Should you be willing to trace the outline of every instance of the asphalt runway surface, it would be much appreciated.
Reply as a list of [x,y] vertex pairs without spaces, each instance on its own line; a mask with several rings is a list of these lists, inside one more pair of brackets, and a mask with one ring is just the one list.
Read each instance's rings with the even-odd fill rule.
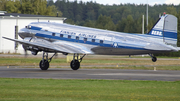
[[47,78],[56,79],[98,79],[117,80],[148,80],[167,81],[179,81],[180,79],[180,71],[158,70],[157,71],[151,70],[132,70],[114,69],[80,69],[76,71],[70,69],[56,68],[50,68],[46,71],[43,71],[38,68],[13,68],[5,66],[0,66],[0,77],[5,78],[36,78],[49,79]]

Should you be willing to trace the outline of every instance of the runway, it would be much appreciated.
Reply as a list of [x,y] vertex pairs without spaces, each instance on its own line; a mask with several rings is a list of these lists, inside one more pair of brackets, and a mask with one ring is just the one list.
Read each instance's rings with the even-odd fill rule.
[[150,70],[131,70],[113,69],[80,69],[76,71],[74,71],[70,69],[54,68],[50,68],[46,71],[43,71],[38,68],[8,68],[5,66],[0,66],[0,77],[11,78],[36,78],[49,79],[47,78],[56,79],[98,79],[117,80],[148,80],[167,81],[175,81],[180,80],[180,71],[176,71],[160,70],[156,71]]

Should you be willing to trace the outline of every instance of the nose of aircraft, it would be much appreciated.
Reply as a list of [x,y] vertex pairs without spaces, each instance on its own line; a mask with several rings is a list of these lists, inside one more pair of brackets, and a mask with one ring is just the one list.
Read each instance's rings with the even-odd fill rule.
[[22,29],[18,32],[18,35],[23,39],[26,37],[33,37],[35,35],[31,33],[30,30],[24,28]]

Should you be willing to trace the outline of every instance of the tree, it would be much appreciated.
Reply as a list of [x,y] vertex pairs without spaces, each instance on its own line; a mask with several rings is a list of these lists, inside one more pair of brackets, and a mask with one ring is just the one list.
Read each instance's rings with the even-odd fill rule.
[[6,5],[6,11],[10,13],[13,13],[18,10],[17,9],[15,6],[13,1],[7,1],[5,7]]
[[134,31],[134,26],[135,28],[134,24],[134,20],[132,16],[130,15],[128,15],[126,24],[125,25],[124,32],[131,33],[135,32]]
[[177,39],[178,37],[177,42],[177,46],[180,47],[180,10],[177,15],[178,17],[178,32]]
[[107,17],[107,16],[100,15],[98,18],[98,20],[96,22],[96,27],[101,29],[114,30],[115,32],[116,28],[116,27],[111,18],[111,16]]
[[106,21],[106,16],[101,15],[97,18],[99,19],[96,21],[96,27],[102,29],[104,29],[104,27],[106,23],[107,19]]
[[52,0],[47,0],[47,5],[50,6],[54,5],[54,1]]
[[114,23],[117,24],[119,20],[121,20],[121,18],[120,18],[121,14],[119,13],[115,13],[112,18]]
[[131,10],[127,7],[125,6],[121,6],[121,7],[117,9],[117,12],[121,14],[120,18],[122,19],[123,18],[127,18],[127,16],[131,14]]
[[19,0],[15,0],[14,5],[16,8],[15,12],[17,13],[21,13],[21,9],[19,8],[21,8],[21,4],[20,4]]
[[35,13],[34,10],[33,4],[28,0],[22,0],[21,4],[22,2],[21,7],[21,12],[24,14],[34,14]]
[[7,9],[5,8],[7,0],[0,0],[0,6],[1,4],[0,9],[1,11],[5,11]]
[[171,7],[167,7],[167,13],[170,14],[177,16],[177,12],[175,7],[173,6]]
[[65,20],[65,23],[72,24],[74,25],[75,24],[73,20],[72,19],[69,19]]
[[86,20],[85,24],[84,25],[84,26],[89,27],[94,27],[95,29],[95,21],[90,20]]
[[112,20],[107,21],[109,22],[104,26],[104,29],[115,31],[116,29],[116,27]]
[[120,32],[124,32],[125,27],[127,22],[127,19],[123,18],[121,19],[123,20],[119,20],[116,26],[116,31]]

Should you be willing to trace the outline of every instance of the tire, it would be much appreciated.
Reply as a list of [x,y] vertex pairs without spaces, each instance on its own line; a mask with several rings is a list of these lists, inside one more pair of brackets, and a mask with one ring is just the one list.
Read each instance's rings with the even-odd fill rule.
[[49,67],[49,62],[46,60],[45,59],[43,65],[42,63],[42,59],[39,64],[39,66],[41,69],[42,70],[47,70]]
[[153,62],[156,62],[157,60],[156,56],[155,58],[154,56],[152,59]]
[[78,70],[80,66],[80,62],[77,60],[72,61],[74,60],[72,60],[70,65],[73,70]]

